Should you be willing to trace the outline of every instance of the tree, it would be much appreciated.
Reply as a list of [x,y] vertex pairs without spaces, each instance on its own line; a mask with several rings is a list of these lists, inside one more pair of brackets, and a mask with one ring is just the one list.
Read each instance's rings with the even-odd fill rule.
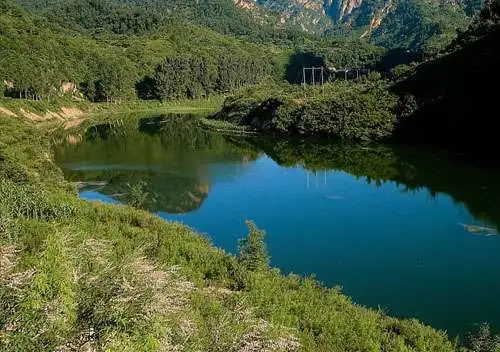
[[246,223],[249,231],[248,236],[244,239],[240,239],[238,248],[239,250],[238,262],[246,269],[252,271],[260,271],[269,267],[270,258],[268,254],[267,247],[264,241],[265,232],[257,228],[254,222],[248,221]]
[[96,94],[98,99],[107,101],[108,102],[112,102],[122,98],[124,98],[131,94],[134,85],[133,83],[135,74],[134,69],[129,61],[124,58],[109,57],[103,59],[99,67],[100,72],[98,74],[98,78],[95,85],[97,93]]

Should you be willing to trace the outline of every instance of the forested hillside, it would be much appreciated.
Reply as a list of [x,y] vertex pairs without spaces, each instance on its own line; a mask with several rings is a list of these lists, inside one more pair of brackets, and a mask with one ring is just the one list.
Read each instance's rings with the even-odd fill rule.
[[50,100],[61,94],[61,85],[69,86],[69,93],[80,93],[90,101],[119,101],[138,98],[166,100],[187,97],[198,97],[229,91],[247,84],[259,83],[269,80],[299,82],[302,65],[358,66],[373,65],[381,59],[385,51],[367,43],[339,41],[324,37],[313,37],[288,27],[276,29],[272,15],[262,13],[262,17],[253,18],[250,13],[225,0],[198,3],[174,1],[156,2],[139,2],[119,0],[21,1],[22,5],[9,0],[0,5],[0,43],[2,50],[0,73],[5,89],[4,94],[15,98],[42,99]]
[[402,139],[423,143],[431,141],[449,147],[454,147],[469,153],[474,152],[477,158],[482,156],[491,160],[492,151],[497,150],[496,115],[498,94],[495,85],[500,78],[499,72],[496,68],[500,59],[500,0],[495,0],[488,3],[468,30],[460,34],[448,50],[448,54],[436,60],[428,62],[420,66],[416,73],[394,87],[394,91],[405,97],[407,110],[414,113],[401,124]]
[[[140,8],[99,1],[99,7],[91,1],[82,0],[71,4],[60,3],[61,9],[52,11],[48,21],[44,16],[44,9],[30,15],[20,7],[10,2],[2,2],[0,9],[0,43],[2,50],[0,61],[0,75],[5,82],[6,95],[27,98],[50,99],[58,94],[62,82],[73,82],[89,100],[98,101],[129,99],[137,95],[145,97],[157,97],[157,91],[164,91],[165,87],[153,86],[153,78],[157,77],[156,83],[160,84],[162,74],[166,74],[161,65],[167,58],[176,64],[172,71],[191,77],[193,94],[204,95],[233,88],[241,84],[252,83],[274,74],[280,52],[236,39],[190,23],[182,19],[166,18],[162,14]],[[178,92],[170,96],[161,95],[161,98],[175,98]]]
[[208,28],[219,33],[239,36],[255,42],[278,42],[282,44],[289,44],[303,35],[299,28],[278,26],[278,19],[270,14],[257,12],[250,13],[237,7],[232,0],[210,0],[206,1],[186,0],[167,0],[163,1],[147,0],[142,1],[136,0],[49,0],[42,2],[34,0],[15,0],[27,9],[63,26],[78,29],[84,29],[90,33],[107,30],[117,34],[142,34],[169,29],[169,21],[182,19],[196,25]]

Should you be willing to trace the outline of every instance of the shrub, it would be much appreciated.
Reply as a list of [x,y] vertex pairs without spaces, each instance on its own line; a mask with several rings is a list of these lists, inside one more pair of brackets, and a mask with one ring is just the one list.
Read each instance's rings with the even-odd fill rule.
[[270,259],[267,251],[267,247],[264,241],[265,233],[264,231],[258,229],[254,222],[248,221],[246,222],[249,232],[248,237],[239,241],[239,252],[238,261],[246,270],[253,271],[258,271],[263,270],[269,267],[269,261]]

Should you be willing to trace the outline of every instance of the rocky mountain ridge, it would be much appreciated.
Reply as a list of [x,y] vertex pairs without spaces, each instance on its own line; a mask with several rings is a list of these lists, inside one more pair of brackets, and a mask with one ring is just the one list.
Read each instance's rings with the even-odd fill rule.
[[[300,26],[305,32],[319,34],[323,33],[360,38],[372,38],[375,43],[388,47],[420,47],[425,42],[431,39],[435,41],[445,41],[454,36],[457,29],[466,28],[471,18],[483,6],[483,0],[234,0],[237,6],[251,11],[261,8],[274,12],[280,17],[282,23],[294,23]],[[406,41],[401,39],[407,37]]]

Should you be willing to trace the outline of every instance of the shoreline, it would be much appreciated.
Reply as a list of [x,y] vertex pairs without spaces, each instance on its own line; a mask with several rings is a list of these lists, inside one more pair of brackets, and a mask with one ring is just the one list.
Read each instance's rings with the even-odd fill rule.
[[[48,141],[50,134],[47,124],[30,124],[21,119],[7,118],[5,124],[0,127],[0,140],[5,147],[2,152],[9,161],[2,183],[6,192],[24,194],[28,197],[18,199],[15,207],[8,196],[0,200],[1,209],[7,209],[7,216],[16,226],[8,228],[10,241],[2,244],[2,251],[9,246],[15,255],[11,261],[24,262],[30,260],[31,265],[44,279],[53,282],[41,297],[56,297],[58,302],[67,302],[61,312],[62,321],[57,328],[51,327],[43,312],[46,302],[32,308],[40,317],[31,324],[46,326],[47,331],[65,336],[67,341],[72,341],[73,317],[83,313],[79,311],[82,304],[91,307],[104,307],[105,316],[112,316],[122,309],[143,309],[154,306],[154,314],[137,313],[141,317],[131,322],[127,332],[112,324],[99,327],[94,313],[87,315],[86,323],[98,330],[102,345],[112,343],[112,336],[118,334],[136,349],[144,347],[145,340],[134,340],[132,336],[143,336],[161,344],[165,324],[174,332],[182,328],[174,322],[179,311],[197,326],[197,331],[206,331],[206,335],[195,337],[202,346],[213,337],[215,327],[210,322],[217,324],[221,316],[210,309],[214,304],[232,319],[224,329],[230,335],[229,346],[236,337],[237,344],[245,340],[245,334],[253,334],[252,342],[263,347],[280,340],[288,346],[288,351],[325,351],[334,348],[361,350],[374,349],[389,350],[396,345],[405,346],[412,352],[411,346],[428,346],[424,350],[457,351],[457,347],[445,334],[416,321],[391,318],[380,312],[359,306],[335,289],[328,289],[313,280],[292,275],[284,277],[277,269],[249,270],[240,264],[239,259],[215,247],[200,235],[184,226],[161,219],[154,215],[126,206],[93,204],[79,200],[73,186],[63,179],[62,172],[53,162]],[[185,303],[179,309],[159,309],[159,301],[142,302],[139,306],[125,304],[121,309],[111,303],[116,299],[137,303],[144,298],[81,296],[77,293],[86,287],[89,294],[106,290],[121,282],[121,274],[112,272],[104,279],[105,270],[92,271],[92,267],[100,268],[100,261],[114,263],[120,267],[148,267],[147,271],[132,269],[126,271],[129,282],[150,282],[146,275],[152,271],[165,276],[173,265],[182,273],[173,281],[181,285],[188,285],[194,289],[184,293],[177,293]],[[27,231],[26,227],[30,222],[38,243],[34,253],[26,252],[17,238]],[[40,205],[43,216],[17,215],[8,209],[22,209],[35,199]],[[0,334],[6,334],[10,342],[22,335],[36,345],[41,337],[15,329],[5,332],[0,329]],[[21,298],[40,294],[38,286],[29,285],[21,290]],[[103,250],[101,254],[86,256],[85,243],[94,243]],[[155,297],[169,296],[163,285],[158,293],[151,285]],[[237,319],[239,309],[249,310],[249,317],[242,320]],[[22,269],[15,264],[6,275],[18,275]],[[75,282],[69,272],[56,270],[75,270],[82,279]],[[43,260],[56,260],[57,266],[44,268]],[[257,335],[255,321],[266,321],[265,327],[261,326]],[[26,174],[22,183],[17,181],[19,170]],[[96,275],[97,282],[82,280],[89,275]],[[89,267],[79,267],[81,259],[93,264]],[[53,253],[62,253],[63,259],[52,258]],[[9,135],[19,136],[12,140],[8,139]],[[122,247],[120,256],[114,251]],[[147,290],[138,285],[136,290]],[[111,291],[119,295],[121,291]]]

